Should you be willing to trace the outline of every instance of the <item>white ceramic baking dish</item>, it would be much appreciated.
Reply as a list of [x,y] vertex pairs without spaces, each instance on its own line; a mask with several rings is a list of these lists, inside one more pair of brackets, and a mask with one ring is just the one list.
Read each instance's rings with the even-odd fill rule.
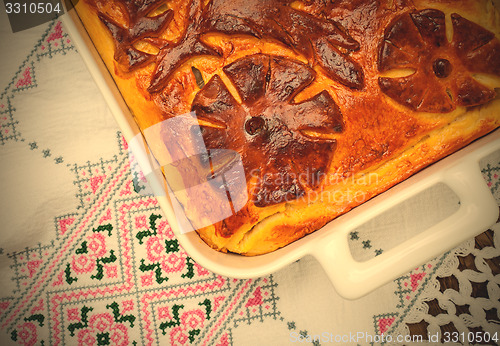
[[[268,254],[252,257],[217,252],[205,244],[195,232],[181,234],[172,207],[165,195],[157,197],[160,205],[183,248],[195,261],[209,270],[228,277],[241,278],[259,277],[272,273],[305,256],[312,255],[319,261],[339,294],[348,299],[356,299],[465,241],[484,231],[497,221],[499,209],[480,172],[479,160],[500,149],[500,129],[469,145],[464,149],[436,163],[380,195],[334,220],[321,229],[283,248]],[[348,236],[350,232],[380,214],[439,183],[445,183],[460,198],[460,207],[454,214],[410,239],[368,261],[361,262],[355,261],[349,249]],[[140,133],[127,107],[74,10],[70,10],[62,19],[76,46],[107,102],[128,142]],[[150,176],[152,185],[164,185],[154,177]]]

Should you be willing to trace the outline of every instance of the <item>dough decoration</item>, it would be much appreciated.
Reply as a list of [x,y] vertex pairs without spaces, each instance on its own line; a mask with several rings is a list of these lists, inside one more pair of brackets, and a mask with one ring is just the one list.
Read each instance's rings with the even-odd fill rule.
[[[321,135],[341,132],[343,124],[340,110],[328,92],[324,91],[307,100],[297,103],[293,101],[294,97],[314,80],[315,72],[305,64],[285,58],[260,54],[256,54],[236,61],[224,68],[224,72],[232,82],[242,100],[241,104],[233,97],[220,77],[216,74],[195,97],[192,107],[198,118],[210,122],[213,126],[202,125],[202,136],[207,149],[230,149],[240,153],[248,182],[257,177],[257,185],[252,194],[254,205],[262,207],[295,199],[304,195],[306,190],[317,187],[326,173],[335,149],[336,140]],[[317,133],[314,137],[307,133]]]
[[[145,38],[150,40],[158,36],[169,24],[173,17],[173,10],[167,10],[155,16],[146,16],[152,11],[160,6],[162,2],[161,0],[136,1],[130,0],[121,0],[121,3],[124,7],[128,21],[127,27],[124,27],[105,14],[100,13],[99,17],[109,30],[114,39],[115,45],[115,51],[114,58],[125,70],[129,71],[141,67],[155,59],[155,55],[140,50],[135,47],[136,43]],[[157,44],[162,41],[151,40]]]
[[330,78],[352,89],[362,89],[364,85],[364,76],[361,66],[348,56],[348,52],[359,50],[359,43],[354,40],[338,22],[314,16],[305,12],[295,9],[291,5],[295,0],[236,0],[232,1],[222,0],[211,0],[204,10],[202,25],[205,32],[215,31],[230,34],[247,34],[262,38],[262,37],[275,39],[298,52],[314,64],[317,62],[325,71]]
[[401,15],[394,20],[386,30],[379,54],[379,71],[384,72],[400,69],[411,69],[415,73],[399,78],[379,77],[379,85],[383,92],[397,102],[414,110],[423,112],[442,113],[451,112],[458,106],[477,106],[488,102],[496,96],[495,91],[477,81],[472,74],[479,73],[500,76],[500,43],[491,32],[457,14],[451,14],[453,33],[451,43],[447,38],[446,33],[445,14],[438,10],[426,9]]
[[[191,57],[203,55],[217,56],[222,53],[215,47],[210,47],[200,39],[204,34],[216,32],[226,34],[246,34],[261,38],[269,38],[278,41],[306,57],[313,64],[317,64],[322,67],[330,78],[352,89],[362,89],[364,85],[364,75],[361,66],[350,57],[348,53],[359,49],[359,43],[354,40],[338,22],[322,18],[317,18],[309,14],[291,7],[293,0],[210,0],[206,6],[202,6],[200,0],[194,0],[190,3],[187,23],[183,35],[175,42],[168,42],[160,40],[150,40],[151,45],[158,46],[159,52],[156,58],[156,67],[148,90],[151,94],[160,92],[171,77],[174,71]],[[170,9],[155,17],[143,16],[159,5],[159,1],[147,1],[140,5],[133,1],[120,0],[130,17],[128,29],[121,27],[111,19],[101,14],[101,18],[117,42],[117,51],[116,60],[132,69],[150,61],[150,55],[133,48],[132,43],[151,34],[155,34],[168,23],[172,16]]]

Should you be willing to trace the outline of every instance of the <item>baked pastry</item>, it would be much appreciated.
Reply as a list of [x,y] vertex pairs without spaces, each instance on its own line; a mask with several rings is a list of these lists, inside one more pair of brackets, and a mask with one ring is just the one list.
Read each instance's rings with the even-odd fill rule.
[[[500,126],[500,102],[496,88],[500,88],[500,16],[498,2],[487,0],[190,0],[181,1],[82,0],[75,7],[92,40],[114,79],[141,130],[145,133],[152,153],[161,162],[170,187],[190,222],[204,241],[214,249],[249,255],[263,254],[284,246],[320,228],[331,220]],[[186,191],[197,185],[196,199]],[[218,184],[202,184],[219,178]]]

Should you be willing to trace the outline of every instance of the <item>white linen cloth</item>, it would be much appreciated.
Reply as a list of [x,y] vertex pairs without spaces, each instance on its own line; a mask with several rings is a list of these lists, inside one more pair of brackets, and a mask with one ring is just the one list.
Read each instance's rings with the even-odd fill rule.
[[[190,259],[178,246],[154,198],[140,195],[137,178],[130,173],[126,144],[104,101],[61,22],[55,21],[13,35],[10,31],[5,14],[1,13],[2,68],[0,75],[0,192],[0,339],[2,344],[43,345],[154,345],[179,344],[205,345],[372,344],[400,344],[410,333],[412,324],[426,323],[429,345],[451,323],[458,333],[473,331],[494,337],[500,329],[499,272],[500,261],[499,224],[490,231],[495,247],[478,248],[473,240],[416,268],[412,271],[356,301],[345,300],[337,294],[322,269],[313,258],[305,258],[274,274],[253,280],[234,280],[210,273]],[[440,186],[352,233],[350,243],[355,258],[365,260],[393,246],[399,238],[410,236],[423,226],[429,226],[454,211],[458,204],[456,196]],[[500,153],[495,153],[482,164],[484,176],[500,205]],[[454,276],[460,286],[459,290],[440,290],[440,280]],[[475,255],[476,270],[462,270],[460,258]],[[434,316],[427,303],[436,298],[442,311]],[[489,296],[473,297],[475,286],[483,286]]]

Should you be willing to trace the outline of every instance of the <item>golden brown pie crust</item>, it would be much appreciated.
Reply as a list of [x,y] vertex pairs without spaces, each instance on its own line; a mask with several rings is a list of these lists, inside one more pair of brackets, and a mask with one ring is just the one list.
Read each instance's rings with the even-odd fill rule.
[[[247,180],[249,200],[241,210],[227,219],[197,230],[201,238],[214,249],[249,255],[263,254],[284,246],[320,228],[333,219],[500,126],[500,101],[497,91],[500,86],[500,5],[493,0],[414,0],[302,0],[199,0],[183,1],[81,0],[76,6],[76,10],[141,130],[180,114],[196,111],[206,149],[232,149],[241,155]],[[218,207],[209,202],[186,201],[184,205],[194,225],[198,216]],[[166,156],[165,141],[160,131],[155,141],[149,143],[156,157]]]

